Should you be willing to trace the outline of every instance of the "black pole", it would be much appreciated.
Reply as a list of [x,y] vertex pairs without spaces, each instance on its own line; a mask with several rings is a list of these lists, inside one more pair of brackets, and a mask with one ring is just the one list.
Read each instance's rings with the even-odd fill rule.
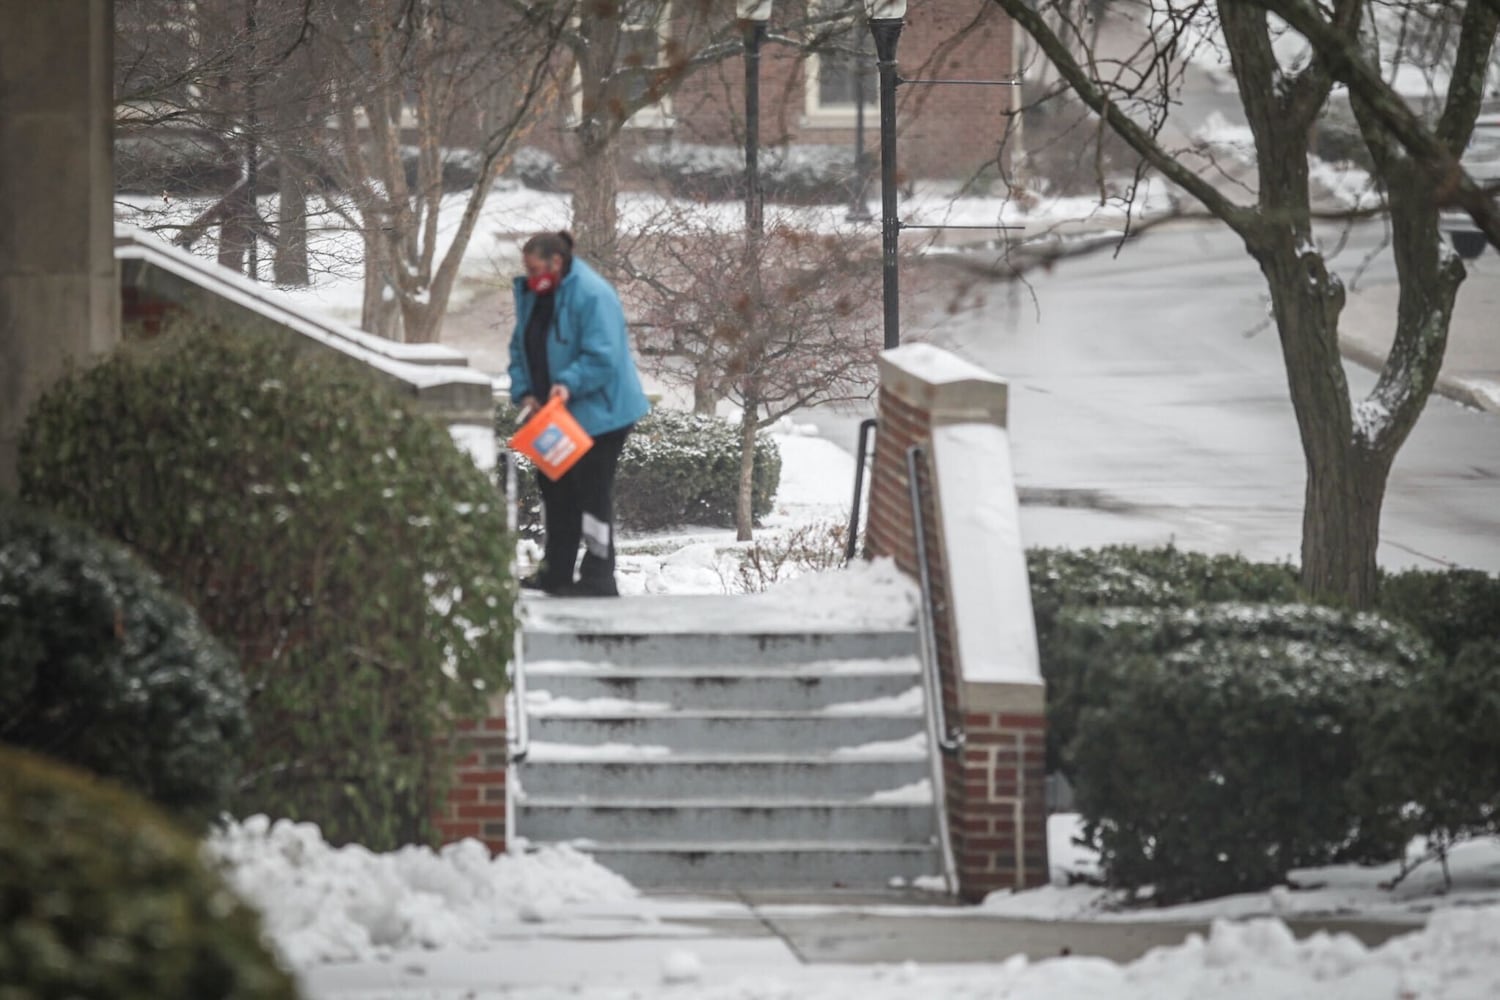
[[867,157],[865,151],[865,81],[864,77],[865,57],[864,35],[859,35],[855,63],[854,87],[855,109],[855,188],[846,220],[850,222],[867,222],[873,220],[865,199],[868,182],[867,173]]
[[745,65],[745,111],[746,125],[745,148],[746,228],[752,239],[763,234],[763,203],[758,166],[759,102],[759,73],[760,49],[767,30],[766,23],[747,19],[744,23]]
[[899,299],[898,246],[900,226],[897,203],[896,176],[896,101],[897,73],[896,50],[903,23],[901,18],[872,18],[869,22],[876,49],[880,88],[880,115],[884,316],[884,348],[889,349],[899,346]]

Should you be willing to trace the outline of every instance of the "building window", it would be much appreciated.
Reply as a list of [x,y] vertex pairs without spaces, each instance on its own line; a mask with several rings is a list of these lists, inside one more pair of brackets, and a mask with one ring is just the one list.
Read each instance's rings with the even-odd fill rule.
[[867,112],[878,107],[878,85],[872,41],[863,19],[852,18],[827,35],[826,41],[808,58],[806,112],[811,123],[848,124],[855,116],[857,103],[861,98]]

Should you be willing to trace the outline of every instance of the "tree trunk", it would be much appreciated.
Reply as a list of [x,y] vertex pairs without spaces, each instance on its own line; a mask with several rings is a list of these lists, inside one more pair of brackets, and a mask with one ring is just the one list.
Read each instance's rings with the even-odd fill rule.
[[744,395],[740,429],[741,450],[735,520],[737,542],[752,540],[753,528],[753,491],[755,447],[758,426],[759,392],[753,384],[748,386]]
[[573,187],[573,233],[578,252],[607,277],[613,277],[617,270],[617,199],[619,146],[616,130],[594,126],[580,128],[578,132],[578,158]]
[[1377,553],[1381,513],[1389,464],[1351,440],[1335,454],[1308,456],[1308,475],[1303,519],[1302,584],[1316,598],[1336,601],[1356,609],[1372,608],[1378,595]]
[[395,288],[390,285],[387,278],[388,270],[384,265],[389,252],[383,239],[378,235],[373,238],[366,237],[366,255],[364,265],[364,285],[361,327],[367,332],[399,342],[402,338],[401,312]]
[[273,267],[274,282],[282,286],[307,286],[310,282],[307,241],[307,201],[304,176],[299,166],[295,166],[288,155],[284,154],[281,158],[277,236]]
[[714,415],[718,400],[718,395],[715,388],[716,382],[716,370],[708,359],[697,361],[693,386],[693,410],[694,414],[710,416]]
[[218,264],[239,273],[245,273],[246,256],[250,252],[255,236],[252,226],[252,219],[255,206],[254,193],[247,184],[242,184],[226,199],[223,221],[221,225],[217,259]]

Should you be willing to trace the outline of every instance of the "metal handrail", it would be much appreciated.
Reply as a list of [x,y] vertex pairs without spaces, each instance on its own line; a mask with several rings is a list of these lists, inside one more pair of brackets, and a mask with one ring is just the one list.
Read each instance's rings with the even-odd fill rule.
[[868,458],[867,454],[869,437],[878,427],[878,419],[869,417],[860,423],[857,443],[853,495],[848,532],[846,537],[845,564],[850,563],[856,554],[863,486]]
[[[919,469],[926,450],[918,443],[909,447],[906,452],[909,492],[922,601],[921,610],[922,677],[925,694],[926,724],[930,741],[943,755],[954,756],[965,743],[965,734],[960,730],[949,730],[939,669],[931,579],[927,558],[926,532],[922,509]],[[946,883],[950,892],[957,893],[959,886],[946,800],[945,767],[940,753],[929,753],[929,760],[935,815]]]
[[918,443],[907,448],[906,458],[914,537],[924,617],[923,640],[929,654],[925,659],[937,691],[937,697],[931,700],[935,738],[940,749],[947,754],[954,754],[963,746],[965,739],[963,731],[948,726],[945,707],[941,694],[941,681],[938,675],[937,646],[934,621],[935,615],[930,572],[927,556],[927,542],[919,482],[919,457],[925,457],[925,448]]
[[[516,725],[507,727],[507,753],[509,762],[516,764],[523,763],[529,752],[529,723],[526,708],[526,684],[521,629],[516,627],[513,634],[513,648],[510,667],[510,690],[507,696],[507,705]],[[518,485],[517,465],[514,452],[508,449],[503,452],[505,488],[508,524],[513,536],[519,536]],[[513,551],[509,570],[513,578],[518,577],[518,565]],[[507,809],[507,817],[514,811]]]

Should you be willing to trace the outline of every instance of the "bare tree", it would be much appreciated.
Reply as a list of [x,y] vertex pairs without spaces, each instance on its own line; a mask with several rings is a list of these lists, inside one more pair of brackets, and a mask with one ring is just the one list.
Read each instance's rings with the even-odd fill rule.
[[[1236,232],[1266,277],[1308,472],[1302,536],[1302,581],[1313,595],[1367,608],[1376,596],[1380,512],[1390,466],[1428,400],[1442,360],[1455,296],[1466,271],[1444,243],[1438,228],[1438,209],[1451,202],[1469,208],[1483,227],[1492,208],[1456,164],[1477,118],[1500,15],[1496,3],[1428,4],[1336,0],[1315,8],[1300,0],[1203,0],[1160,6],[1134,61],[1100,61],[1075,55],[1089,35],[1075,7],[1060,5],[1061,23],[1049,23],[1025,0],[995,0],[1053,63],[1062,81],[1148,164]],[[1308,159],[1310,135],[1336,81],[1347,83],[1360,131],[1389,207],[1400,290],[1396,340],[1370,396],[1352,400],[1338,346],[1338,325],[1346,288],[1313,242],[1314,217]],[[1158,139],[1173,94],[1174,56],[1206,31],[1221,37],[1255,143],[1257,192],[1255,203],[1233,199],[1173,156]],[[1454,42],[1436,128],[1425,126],[1384,82],[1381,41],[1394,10],[1408,23],[1449,24]],[[1275,42],[1287,30],[1282,18],[1312,43],[1304,60],[1284,66]]]
[[[338,204],[363,237],[365,249],[364,328],[384,335],[423,342],[439,340],[442,320],[464,254],[494,180],[557,92],[551,70],[560,24],[543,16],[528,18],[480,0],[343,0],[321,6],[312,14],[316,51],[325,68],[330,127],[321,131],[317,164],[333,176],[344,197]],[[451,233],[443,232],[444,174],[456,166],[449,144],[466,135],[473,143],[464,171],[473,175]]]
[[883,344],[878,249],[865,235],[814,235],[773,220],[762,238],[748,242],[742,233],[720,233],[700,215],[680,212],[652,228],[657,235],[628,247],[623,257],[627,272],[626,291],[644,321],[644,363],[665,382],[691,388],[699,411],[709,411],[718,399],[729,399],[740,408],[741,458],[736,525],[739,540],[752,538],[752,489],[756,432],[798,409],[816,404],[868,399],[875,387],[875,359]]

